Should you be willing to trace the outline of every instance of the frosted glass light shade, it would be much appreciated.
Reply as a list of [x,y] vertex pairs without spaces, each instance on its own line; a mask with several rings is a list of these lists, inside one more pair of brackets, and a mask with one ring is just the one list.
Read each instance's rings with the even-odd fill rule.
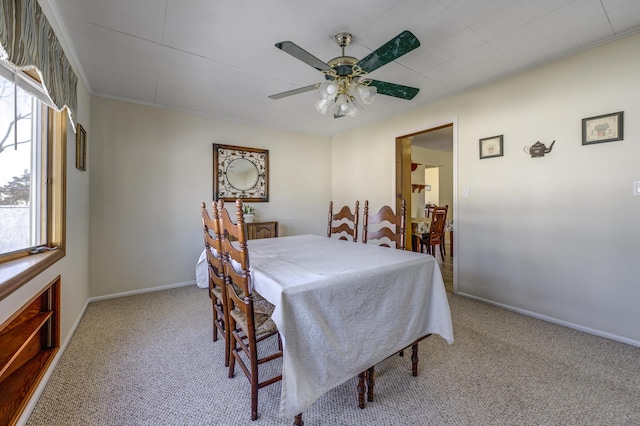
[[323,97],[323,98],[316,101],[315,104],[315,109],[322,114],[326,114],[328,110],[332,107],[335,101],[335,98],[331,97]]
[[372,104],[374,100],[377,93],[377,87],[371,86],[359,85],[356,91],[359,97],[362,104],[367,105]]
[[377,88],[359,84],[355,81],[350,80],[347,87],[343,84],[339,85],[337,81],[333,80],[328,80],[321,83],[317,88],[322,98],[314,102],[315,109],[323,115],[330,111],[337,117],[347,116],[354,117],[359,115],[364,106],[372,103],[377,92]]
[[337,97],[335,105],[333,106],[333,110],[334,116],[339,117],[345,116],[354,117],[360,114],[360,109],[356,102],[354,102],[354,99],[347,96],[347,95],[342,94]]
[[329,97],[333,98],[336,94],[338,90],[338,84],[333,81],[331,81],[327,80],[320,84],[319,88],[318,89],[320,93],[323,98],[329,98]]

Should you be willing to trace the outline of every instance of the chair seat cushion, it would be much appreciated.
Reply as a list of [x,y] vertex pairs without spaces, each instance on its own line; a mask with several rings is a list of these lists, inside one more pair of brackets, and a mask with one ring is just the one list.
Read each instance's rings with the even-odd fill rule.
[[[268,319],[272,314],[275,308],[275,306],[269,302],[262,296],[258,293],[254,291],[253,293],[254,297],[254,310],[256,318],[256,328],[257,326],[258,316],[266,316]],[[213,287],[211,291],[212,295],[219,301],[222,302],[222,297],[223,297],[221,288],[217,287]],[[240,293],[239,288],[238,291]]]
[[[276,307],[269,302],[262,296],[257,292],[253,290],[253,297],[254,311],[257,313],[264,314],[270,317]],[[239,298],[244,299],[244,293],[238,286],[234,285],[234,289]]]
[[262,296],[254,290],[253,294],[254,298],[254,312],[266,315],[270,317],[275,309],[275,305],[272,304],[268,301]]
[[[256,337],[264,334],[276,332],[277,328],[275,324],[268,315],[260,313],[254,311],[254,324]],[[246,316],[243,311],[234,308],[230,313],[242,331],[247,335],[249,334],[249,330]]]
[[217,300],[222,301],[222,297],[223,297],[221,288],[216,286],[211,289],[211,292],[212,294]]

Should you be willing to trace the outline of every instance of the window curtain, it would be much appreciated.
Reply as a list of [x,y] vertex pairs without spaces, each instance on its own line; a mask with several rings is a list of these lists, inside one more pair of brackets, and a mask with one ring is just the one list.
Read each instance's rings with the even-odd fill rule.
[[1,0],[0,5],[0,43],[3,50],[1,59],[7,60],[19,70],[35,70],[41,78],[43,84],[54,106],[60,111],[66,107],[70,118],[73,124],[77,109],[77,77],[62,49],[58,39],[36,0]]

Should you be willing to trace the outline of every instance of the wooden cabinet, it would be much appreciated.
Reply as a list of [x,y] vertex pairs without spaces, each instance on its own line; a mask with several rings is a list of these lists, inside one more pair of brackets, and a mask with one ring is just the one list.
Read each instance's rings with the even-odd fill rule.
[[278,221],[268,221],[266,222],[256,222],[246,223],[247,231],[247,235],[248,239],[257,239],[277,237],[278,235]]
[[19,310],[0,327],[0,396],[0,425],[15,424],[42,378],[59,347],[59,332],[60,276],[55,280]]

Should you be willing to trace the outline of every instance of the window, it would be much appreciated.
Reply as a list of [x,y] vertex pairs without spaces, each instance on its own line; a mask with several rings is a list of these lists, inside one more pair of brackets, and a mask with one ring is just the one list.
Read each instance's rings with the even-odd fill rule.
[[[65,171],[66,163],[66,116],[49,107],[50,100],[37,81],[18,71],[16,76],[13,71],[0,62],[0,267],[7,262],[15,263],[16,259],[25,258],[34,252],[59,251],[57,255],[38,256],[49,261],[38,270],[27,274],[28,279],[63,256]],[[12,281],[11,292],[27,281],[13,276],[7,277],[0,269],[0,300],[8,294],[7,281]],[[29,261],[30,270],[39,262]]]
[[0,254],[8,253],[35,247],[46,244],[46,221],[42,211],[43,197],[46,201],[46,188],[41,185],[40,177],[43,176],[41,157],[46,146],[42,141],[42,132],[38,131],[42,126],[41,104],[38,99],[9,80],[0,75],[0,227]]

